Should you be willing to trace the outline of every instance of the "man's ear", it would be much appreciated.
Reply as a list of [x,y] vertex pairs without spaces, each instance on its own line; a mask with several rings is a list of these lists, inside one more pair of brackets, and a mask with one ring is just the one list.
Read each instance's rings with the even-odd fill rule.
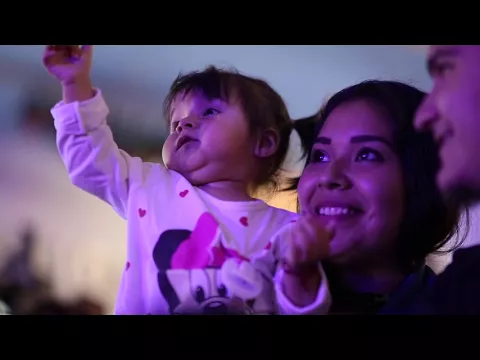
[[278,149],[279,143],[279,136],[278,132],[272,129],[267,129],[262,132],[258,138],[257,143],[255,147],[255,156],[262,158],[267,158],[275,154]]

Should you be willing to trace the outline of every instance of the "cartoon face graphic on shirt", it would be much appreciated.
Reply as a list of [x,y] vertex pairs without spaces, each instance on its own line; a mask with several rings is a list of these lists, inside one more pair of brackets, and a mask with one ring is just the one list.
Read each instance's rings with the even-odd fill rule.
[[162,233],[153,251],[153,258],[158,270],[158,283],[159,289],[169,306],[171,314],[202,314],[206,315],[221,314],[266,314],[273,313],[273,286],[271,280],[251,265],[248,259],[242,257],[234,250],[224,248],[221,243],[217,220],[209,213],[204,213],[200,217],[193,231],[185,230],[168,230]]

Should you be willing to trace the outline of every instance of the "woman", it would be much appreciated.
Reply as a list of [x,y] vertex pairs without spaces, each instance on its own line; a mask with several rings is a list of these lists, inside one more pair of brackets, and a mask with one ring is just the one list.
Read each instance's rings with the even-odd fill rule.
[[[454,205],[446,206],[436,186],[435,175],[439,165],[435,146],[429,134],[416,133],[413,127],[413,115],[426,94],[408,85],[391,81],[368,81],[347,88],[334,95],[317,115],[317,121],[309,129],[315,128],[313,144],[304,136],[305,144],[312,146],[305,169],[298,184],[298,195],[301,212],[318,216],[319,222],[333,222],[337,249],[324,263],[333,296],[332,314],[410,313],[421,312],[416,306],[418,295],[428,287],[435,275],[425,264],[426,257],[446,244],[458,231],[459,218],[462,209]],[[298,132],[305,135],[307,127]],[[304,119],[303,126],[312,119]]]

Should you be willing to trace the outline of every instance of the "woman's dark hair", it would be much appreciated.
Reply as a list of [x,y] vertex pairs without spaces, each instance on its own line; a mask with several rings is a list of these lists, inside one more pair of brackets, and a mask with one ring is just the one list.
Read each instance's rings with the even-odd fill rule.
[[[314,114],[314,115],[298,119],[294,121],[294,131],[297,131],[301,140],[303,150],[300,158],[298,161],[304,160],[307,156],[307,162],[317,134],[315,130],[317,121],[319,116],[319,113]],[[296,191],[298,187],[299,177],[295,178],[286,180],[286,187],[281,191]],[[297,210],[299,210],[299,206],[297,202]]]
[[[451,251],[459,247],[464,240],[469,228],[469,218],[467,209],[457,204],[451,203],[447,204],[436,184],[436,175],[440,165],[437,148],[430,133],[420,133],[415,130],[413,122],[415,112],[422,102],[426,94],[412,86],[400,82],[369,80],[344,89],[332,96],[317,114],[313,116],[315,124],[309,128],[313,131],[313,136],[308,135],[303,139],[303,143],[306,148],[311,149],[315,138],[333,110],[345,103],[358,100],[368,101],[384,110],[391,122],[394,141],[403,171],[406,194],[406,206],[403,221],[401,225],[398,246],[399,260],[405,271],[410,271],[412,266],[424,262],[426,257],[433,252],[444,252]],[[462,237],[457,237],[457,241],[447,250],[440,251],[454,235],[460,235],[460,220],[463,210],[465,210],[465,231]],[[299,179],[294,179],[289,190],[295,190]]]

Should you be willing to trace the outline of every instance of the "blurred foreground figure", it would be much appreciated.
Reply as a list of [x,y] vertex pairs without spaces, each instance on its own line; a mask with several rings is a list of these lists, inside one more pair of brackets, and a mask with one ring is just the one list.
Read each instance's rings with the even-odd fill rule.
[[36,239],[34,229],[28,225],[21,235],[19,249],[10,256],[4,264],[0,264],[0,298],[11,310],[12,314],[23,314],[38,301],[47,296],[50,292],[50,286],[48,282],[42,279],[37,275],[32,267],[32,258]]
[[71,304],[62,303],[54,300],[50,300],[44,301],[38,304],[26,314],[28,315],[103,315],[104,311],[100,305],[90,300],[86,299],[81,299]]
[[102,307],[94,301],[86,298],[82,298],[72,303],[66,303],[58,300],[54,297],[50,282],[40,278],[35,272],[32,266],[32,259],[36,238],[33,227],[26,227],[21,237],[20,248],[10,256],[3,266],[0,266],[0,315],[8,314],[19,315],[100,315],[104,313]]

